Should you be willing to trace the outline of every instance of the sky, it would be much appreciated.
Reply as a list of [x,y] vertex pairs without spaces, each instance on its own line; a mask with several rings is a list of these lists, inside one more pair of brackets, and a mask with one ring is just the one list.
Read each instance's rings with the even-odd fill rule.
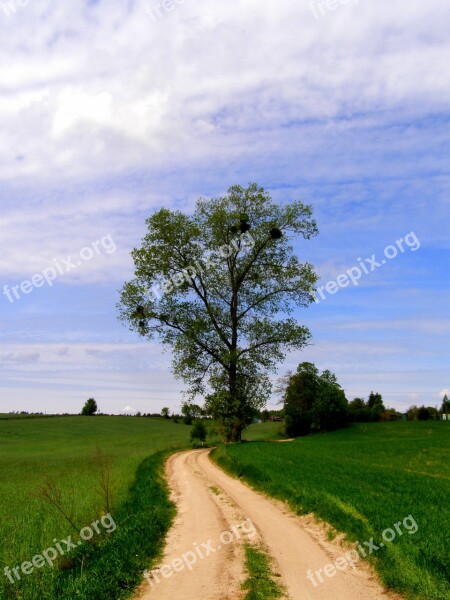
[[450,5],[440,0],[320,0],[233,0],[229,2],[214,0],[73,0],[59,4],[45,0],[0,0],[0,411],[79,412],[86,398],[94,396],[102,412],[180,410],[182,383],[171,376],[171,355],[155,342],[143,341],[117,320],[119,289],[134,275],[130,254],[145,234],[145,219],[161,207],[191,212],[197,198],[222,196],[231,185],[258,182],[280,203],[299,200],[312,205],[320,234],[295,246],[300,257],[313,263],[321,277],[322,294],[316,303],[294,314],[312,333],[311,346],[287,355],[278,376],[307,360],[336,374],[349,399],[379,391],[387,405],[404,411],[412,404],[438,405],[450,386],[450,235],[449,157],[450,39],[448,32]]

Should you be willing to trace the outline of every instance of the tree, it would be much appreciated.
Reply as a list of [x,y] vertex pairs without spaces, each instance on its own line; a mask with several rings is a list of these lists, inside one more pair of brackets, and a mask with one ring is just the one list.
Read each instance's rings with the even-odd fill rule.
[[363,398],[354,398],[349,404],[349,413],[350,419],[354,422],[368,422],[370,419],[370,413],[367,404]]
[[430,417],[430,419],[435,420],[439,420],[439,412],[436,407],[429,406],[425,408],[428,410]]
[[342,389],[337,382],[328,381],[326,377],[322,374],[319,383],[319,393],[313,404],[310,414],[311,418],[311,431],[332,431],[336,429],[344,427],[348,421],[348,402]]
[[211,386],[215,391],[207,395],[205,401],[205,412],[217,421],[217,430],[227,442],[240,441],[242,430],[253,422],[259,411],[265,404],[271,388],[269,379],[266,374],[260,372],[249,363],[246,372],[237,372],[234,395],[232,396],[228,388],[228,383],[226,373],[220,373],[217,379],[213,375],[210,380]]
[[293,373],[291,370],[288,370],[286,374],[278,378],[275,384],[274,391],[275,394],[281,397],[278,404],[282,404],[284,401],[284,397],[287,389],[290,383]]
[[442,405],[441,410],[442,414],[445,414],[448,421],[448,416],[450,412],[450,402],[448,398],[447,394],[445,394]]
[[181,411],[183,415],[183,420],[186,425],[191,425],[192,421],[202,416],[203,411],[201,407],[196,404],[187,402],[183,404]]
[[412,405],[407,411],[407,419],[410,421],[417,420],[419,408],[418,409],[417,405]]
[[330,431],[346,425],[348,418],[348,402],[342,389],[338,383],[335,375],[326,369],[321,375],[313,363],[305,362],[299,365],[296,373],[292,375],[285,394],[285,420],[286,434],[293,436],[306,435],[313,431]]
[[425,406],[420,406],[417,413],[417,419],[421,421],[430,420],[431,417],[430,412]]
[[239,441],[250,415],[264,407],[271,389],[266,372],[275,371],[277,363],[283,359],[287,350],[304,348],[310,337],[310,331],[289,316],[296,305],[305,307],[314,301],[317,276],[309,262],[303,263],[295,256],[291,241],[295,236],[308,239],[318,233],[311,207],[297,201],[282,205],[274,204],[268,193],[254,183],[245,188],[233,185],[226,196],[214,199],[199,199],[192,216],[162,208],[147,219],[148,230],[141,247],[132,252],[135,268],[135,278],[124,285],[119,306],[120,319],[128,324],[132,330],[149,339],[156,338],[173,351],[173,372],[187,384],[187,392],[192,399],[198,394],[207,395],[207,409],[220,421],[227,441]]
[[298,367],[296,373],[292,376],[289,384],[286,390],[284,400],[286,433],[291,436],[296,436],[307,435],[311,429],[311,418],[310,413],[315,399],[318,395],[318,386],[319,372],[313,363],[303,362]]
[[382,413],[384,413],[386,409],[383,403],[382,396],[381,394],[371,391],[367,403],[369,409],[370,419],[372,421],[380,421]]
[[94,415],[97,411],[98,409],[96,401],[92,398],[89,398],[85,403],[82,409],[81,414],[81,415],[86,416],[90,416]]
[[191,440],[193,443],[200,442],[205,443],[207,435],[207,431],[204,422],[200,420],[196,420],[194,424],[191,431]]
[[168,407],[163,407],[161,411],[161,416],[167,419],[169,418],[170,411]]
[[269,410],[265,409],[261,412],[261,419],[264,423],[268,422],[270,418],[270,414]]

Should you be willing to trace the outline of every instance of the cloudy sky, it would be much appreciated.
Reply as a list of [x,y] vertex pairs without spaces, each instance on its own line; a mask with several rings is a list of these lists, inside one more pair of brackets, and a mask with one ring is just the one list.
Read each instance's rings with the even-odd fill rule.
[[[321,235],[297,248],[301,256],[317,266],[323,287],[362,261],[367,270],[357,283],[337,289],[331,283],[318,302],[297,316],[313,333],[313,344],[301,353],[289,355],[280,373],[306,359],[335,372],[350,398],[379,390],[388,404],[401,410],[414,403],[437,404],[450,386],[449,318],[450,214],[449,184],[450,6],[441,0],[324,0],[310,3],[306,0],[163,0],[78,0],[56,3],[45,0],[0,0],[0,241],[0,411],[78,412],[86,398],[93,395],[104,412],[120,412],[127,406],[148,413],[166,405],[179,410],[181,384],[170,375],[170,356],[156,344],[141,341],[117,321],[118,290],[133,273],[129,250],[138,245],[145,231],[145,218],[161,206],[191,211],[197,197],[222,195],[232,184],[257,181],[281,203],[299,199],[313,206]],[[37,276],[45,272],[51,284]]]

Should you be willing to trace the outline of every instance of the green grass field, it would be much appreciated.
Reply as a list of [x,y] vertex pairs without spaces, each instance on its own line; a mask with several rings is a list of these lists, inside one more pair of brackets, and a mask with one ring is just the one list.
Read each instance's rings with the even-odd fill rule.
[[286,438],[286,435],[282,431],[283,427],[283,423],[277,422],[266,422],[268,423],[253,424],[244,431],[242,436],[244,441],[257,441],[274,440]]
[[411,534],[403,527],[401,534],[369,557],[380,573],[385,584],[411,598],[442,600],[450,598],[449,534],[450,526],[450,428],[446,422],[399,422],[355,425],[348,429],[324,435],[312,435],[286,444],[250,443],[219,448],[214,454],[218,463],[230,472],[246,479],[257,488],[271,495],[288,501],[298,513],[314,513],[340,531],[345,532],[350,540],[363,543],[374,536],[375,543],[381,541],[383,532],[411,514],[418,527],[417,533]]
[[[0,597],[7,599],[20,598],[24,600],[75,598],[90,600],[123,597],[137,582],[151,559],[159,552],[173,513],[160,475],[164,454],[154,454],[189,446],[190,427],[158,419],[115,417],[56,417],[39,419],[7,419],[0,422]],[[94,537],[93,543],[84,543],[71,554],[57,561],[58,566],[40,568],[12,584],[4,574],[4,568],[17,566],[55,545],[54,540],[66,539],[70,535],[79,539],[71,525],[57,510],[34,496],[47,476],[61,490],[63,509],[70,513],[78,528],[88,526],[106,512],[105,498],[100,489],[100,469],[95,457],[97,446],[109,458],[114,489],[112,514],[118,529],[110,535],[104,531]]]

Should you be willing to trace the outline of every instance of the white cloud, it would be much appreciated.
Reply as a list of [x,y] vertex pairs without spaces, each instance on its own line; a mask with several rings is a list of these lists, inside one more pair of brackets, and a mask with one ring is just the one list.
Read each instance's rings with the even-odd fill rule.
[[[244,131],[259,131],[262,125],[279,128],[294,120],[336,115],[344,109],[371,114],[385,110],[410,110],[417,113],[444,107],[450,77],[445,67],[449,43],[445,35],[445,7],[437,0],[409,3],[407,7],[399,0],[383,3],[383,9],[366,2],[331,14],[316,22],[306,5],[293,0],[280,3],[240,1],[229,5],[201,0],[183,4],[154,23],[147,15],[144,2],[136,2],[132,11],[104,3],[88,8],[76,3],[59,8],[46,1],[21,9],[20,18],[3,23],[6,57],[0,79],[7,92],[2,120],[4,132],[0,146],[4,177],[13,178],[31,174],[52,180],[71,175],[86,176],[101,172],[172,159],[185,160],[187,147],[190,157],[206,157],[221,146],[226,153],[246,152],[239,135]],[[17,153],[26,158],[20,163],[11,162]],[[40,19],[38,36],[34,24]]]
[[40,353],[35,351],[27,350],[23,350],[25,351],[11,352],[0,355],[0,363],[9,363],[21,365],[34,364],[38,362],[40,358]]
[[[0,275],[3,283],[16,284],[110,233],[118,251],[100,256],[58,280],[58,286],[121,282],[133,273],[129,253],[145,231],[144,218],[161,205],[190,211],[194,197],[219,194],[232,183],[256,180],[273,189],[276,199],[302,198],[315,205],[324,242],[313,247],[325,279],[352,266],[362,247],[366,256],[419,224],[418,234],[426,249],[450,248],[444,224],[448,221],[448,132],[439,119],[448,112],[449,69],[448,9],[440,0],[391,0],[351,3],[316,20],[304,1],[241,0],[231,3],[208,0],[188,0],[153,21],[146,10],[146,0],[122,3],[76,1],[67,3],[29,2],[8,18],[0,11],[3,55],[0,64],[0,176],[2,180]],[[32,309],[39,290],[17,306],[36,327],[26,327],[18,317],[15,334],[25,342],[6,349],[1,371],[10,373],[6,384],[12,401],[26,401],[30,392],[58,409],[61,389],[75,408],[83,391],[100,390],[103,403],[118,413],[126,401],[141,408],[157,402],[173,407],[180,391],[177,382],[167,381],[168,357],[161,358],[156,344],[144,355],[141,346],[75,344],[86,335],[75,320],[45,334],[59,344],[36,346],[27,341],[44,338]],[[389,361],[404,357],[409,343],[375,342],[368,348],[362,339],[342,352],[342,343],[321,347],[316,356],[324,365],[329,354],[346,380],[362,387],[383,381],[381,369],[374,371],[381,354]],[[350,322],[332,321],[341,332],[415,329],[427,336],[443,334],[447,327],[438,314],[420,321],[409,314],[401,319],[377,312],[363,330],[357,316]],[[401,278],[427,277],[431,263],[407,265],[406,256],[363,282],[360,288],[389,289],[392,298]],[[362,303],[362,289],[339,293],[336,302]],[[410,284],[403,292],[424,306],[434,301]],[[369,368],[361,375],[346,367],[356,354]],[[398,395],[407,372],[399,368],[392,376]],[[414,378],[416,393],[423,393],[428,371]],[[0,303],[8,317],[14,313],[2,295]],[[422,354],[419,340],[413,344],[417,358]],[[373,295],[373,311],[384,298]],[[438,389],[445,384],[439,365]]]

